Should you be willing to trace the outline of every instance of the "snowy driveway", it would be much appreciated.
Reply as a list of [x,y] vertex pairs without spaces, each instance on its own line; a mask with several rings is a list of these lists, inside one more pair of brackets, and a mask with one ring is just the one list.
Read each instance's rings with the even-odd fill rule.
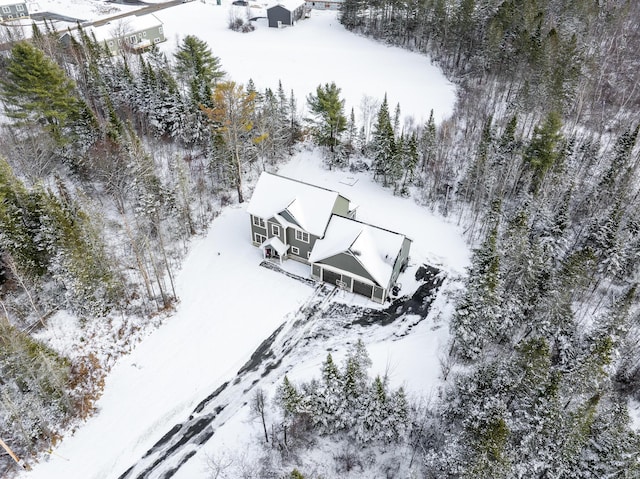
[[172,425],[181,421],[190,413],[196,404],[222,383],[235,375],[259,344],[279,326],[287,313],[297,309],[313,291],[308,285],[258,266],[262,258],[260,251],[252,246],[249,240],[249,220],[243,207],[226,208],[213,223],[208,235],[194,243],[178,278],[178,288],[181,301],[174,316],[140,343],[131,355],[122,358],[108,375],[103,396],[97,403],[98,413],[77,431],[76,435],[65,439],[48,461],[37,465],[27,477],[47,479],[55,478],[102,479],[116,477],[142,456]]

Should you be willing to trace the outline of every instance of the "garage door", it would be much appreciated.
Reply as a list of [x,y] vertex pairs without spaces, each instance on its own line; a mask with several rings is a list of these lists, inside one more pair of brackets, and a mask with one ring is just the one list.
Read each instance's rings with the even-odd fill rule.
[[373,290],[373,286],[371,285],[354,280],[353,285],[353,292],[366,296],[370,298],[371,298]]
[[341,279],[341,275],[332,271],[325,269],[323,269],[323,278],[322,276],[323,281],[327,282],[331,284],[336,285],[336,282]]

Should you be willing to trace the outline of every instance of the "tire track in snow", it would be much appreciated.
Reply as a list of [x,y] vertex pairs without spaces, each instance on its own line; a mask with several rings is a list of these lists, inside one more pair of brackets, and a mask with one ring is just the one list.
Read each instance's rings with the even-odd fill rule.
[[259,381],[281,365],[284,359],[306,339],[310,340],[322,312],[327,306],[337,291],[336,287],[330,288],[326,283],[317,286],[310,298],[256,349],[249,360],[239,371],[233,382],[227,382],[198,404],[187,420],[174,426],[135,464],[119,476],[119,479],[152,479],[170,479],[183,464],[197,452],[198,448],[212,437],[216,429],[221,426],[241,408],[245,405],[247,394]]
[[[375,310],[344,305],[331,301],[339,290],[326,284],[319,284],[306,302],[266,339],[257,348],[232,382],[226,382],[198,404],[186,421],[172,427],[140,460],[121,475],[118,479],[168,479],[174,476],[181,466],[197,453],[199,448],[213,436],[216,430],[246,405],[248,393],[263,379],[276,369],[289,367],[295,364],[295,352],[304,350],[306,355],[312,345],[323,350],[328,350],[328,339],[339,336],[341,344],[345,343],[344,331],[353,330],[354,337],[362,335],[353,327],[358,326],[360,330],[385,330],[385,337],[396,338],[409,333],[412,328],[426,317],[445,276],[442,272],[429,266],[418,271],[416,278],[423,282],[412,296],[397,299],[385,310]],[[347,318],[347,322],[338,327],[331,319],[336,317]],[[418,316],[414,321],[407,319]]]

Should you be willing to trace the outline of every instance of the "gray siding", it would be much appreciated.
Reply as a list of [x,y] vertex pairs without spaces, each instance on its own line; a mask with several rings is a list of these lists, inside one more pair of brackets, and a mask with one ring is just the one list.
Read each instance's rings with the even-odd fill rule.
[[[255,234],[257,233],[265,237],[266,238],[268,238],[267,232],[266,228],[262,228],[254,224],[253,219],[254,218],[251,214],[250,216],[251,234],[251,240],[254,245],[258,245],[260,244],[255,241]],[[265,223],[266,225],[266,220]]]
[[105,40],[103,40],[112,55],[118,54],[124,47],[135,51],[142,51],[150,47],[154,44],[166,41],[166,38],[164,34],[164,29],[162,25],[158,25],[147,29],[132,32],[126,32],[123,36]]
[[312,275],[315,279],[319,279],[333,285],[340,281],[345,283],[344,288],[348,291],[363,295],[379,303],[384,303],[387,293],[387,289],[376,285],[370,285],[357,280],[348,274],[345,274],[341,271],[335,271],[332,269],[326,268],[319,264],[312,264]]
[[302,5],[292,11],[280,5],[276,5],[267,9],[268,23],[269,27],[278,27],[278,21],[283,25],[292,25],[304,16],[304,5]]
[[319,280],[320,278],[321,280],[321,268],[319,265],[315,264],[313,264],[312,267],[312,271],[311,273],[314,278]]
[[372,299],[381,303],[383,303],[386,296],[386,290],[377,286],[374,286],[373,291],[373,295]]
[[267,10],[268,22],[269,27],[278,27],[278,21],[283,25],[292,25],[292,16],[290,11],[279,5],[275,5],[277,6],[272,7]]
[[368,279],[375,283],[374,279],[352,255],[347,253],[340,253],[340,254],[324,259],[318,262],[319,263],[328,265],[340,270]]
[[345,217],[348,217],[349,209],[349,200],[339,195],[337,198],[333,208],[332,213]]
[[8,20],[22,18],[29,16],[28,9],[26,3],[18,2],[14,4],[0,6],[0,20]]
[[[311,234],[309,234],[309,243],[307,243],[300,241],[295,238],[295,228],[287,228],[286,234],[287,238],[286,244],[288,244],[292,247],[296,247],[299,249],[299,253],[297,256],[307,262],[308,258],[308,254],[312,249],[314,244],[318,237]],[[291,247],[289,252],[291,255]]]
[[[285,228],[273,218],[272,218],[267,221],[267,237],[270,238],[276,236],[284,243],[287,244],[285,233]],[[278,231],[276,232],[279,234],[274,234],[273,229],[274,226],[276,226]]]
[[307,0],[306,3],[310,8],[321,10],[336,10],[340,9],[343,3],[342,1],[332,1],[328,2],[320,1],[311,1]]
[[390,283],[388,287],[394,285],[403,267],[408,261],[411,240],[405,237],[399,254],[394,265]]
[[286,210],[279,213],[283,218],[289,222],[298,226],[300,226],[298,222],[297,222]]

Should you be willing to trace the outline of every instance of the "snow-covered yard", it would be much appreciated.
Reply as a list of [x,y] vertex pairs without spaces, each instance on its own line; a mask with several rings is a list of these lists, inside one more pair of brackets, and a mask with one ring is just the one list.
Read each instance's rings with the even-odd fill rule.
[[[130,355],[121,358],[110,372],[95,415],[23,477],[49,479],[118,477],[178,422],[184,421],[197,404],[226,380],[233,378],[259,344],[314,293],[310,286],[259,266],[263,254],[250,244],[248,215],[242,205],[226,207],[212,223],[206,236],[194,240],[176,282],[180,301],[174,314],[143,340]],[[256,32],[241,34],[227,30],[229,3],[220,6],[198,2],[187,3],[156,13],[164,22],[168,42],[161,47],[170,54],[183,36],[190,33],[208,41],[230,78],[243,83],[252,77],[258,88],[275,88],[281,79],[286,90],[293,89],[300,104],[318,84],[335,81],[347,100],[347,109],[356,108],[365,94],[380,100],[387,91],[391,106],[400,101],[404,114],[424,120],[432,107],[440,120],[452,112],[455,90],[426,57],[373,42],[345,31],[336,20],[335,12],[312,12],[312,17],[289,29],[270,29],[259,19]],[[453,276],[463,272],[470,256],[459,229],[410,199],[396,197],[371,181],[369,174],[326,170],[317,152],[302,151],[277,173],[338,191],[360,206],[357,218],[407,235],[413,240],[410,271],[400,278],[404,294],[417,285],[410,275],[423,262],[431,263]],[[393,385],[404,385],[413,396],[427,394],[439,378],[438,349],[447,339],[446,323],[435,321],[434,314],[411,330],[411,334],[389,342],[386,335],[365,337],[373,362],[373,374],[389,373]],[[197,456],[183,467],[177,477],[190,478],[207,477],[204,463],[207,454],[223,454],[227,448],[236,449],[246,444],[255,424],[246,423],[247,408],[242,408],[220,428]],[[295,380],[315,376],[329,346],[339,356],[344,353],[339,334],[332,343],[296,357],[297,363],[286,371]],[[70,319],[61,315],[50,322],[50,336],[68,334]],[[278,370],[264,382],[269,393],[282,378]],[[65,3],[57,0],[42,0],[42,9],[54,11]],[[359,304],[365,300],[348,294],[338,300]],[[445,298],[438,298],[433,311],[447,309]]]
[[[95,478],[116,477],[142,456],[172,425],[185,419],[197,403],[225,381],[232,378],[257,346],[312,294],[313,289],[305,284],[259,266],[263,254],[249,241],[249,219],[243,207],[230,206],[214,221],[206,237],[195,240],[178,278],[180,302],[174,315],[142,342],[133,352],[119,361],[108,376],[103,396],[98,402],[98,413],[70,437],[65,439],[50,458],[35,467],[29,478]],[[407,233],[414,241],[411,256],[413,265],[433,260],[452,275],[460,272],[468,260],[468,250],[456,227],[431,214],[410,199],[397,198],[370,181],[367,175],[322,169],[320,157],[303,151],[279,172],[283,174],[337,190],[361,205],[361,218]],[[368,339],[374,374],[383,374],[388,369],[393,385],[404,385],[414,395],[427,394],[439,377],[438,348],[446,339],[446,328],[430,319],[419,324],[411,334],[393,342],[377,342],[375,336]],[[224,450],[230,438],[244,437],[245,422],[232,419],[202,452]],[[299,355],[300,362],[289,374],[293,379],[315,376],[326,351],[317,351],[311,355]],[[196,456],[178,477],[201,477],[203,456]],[[271,377],[265,389],[272,389],[281,378]],[[332,345],[340,358],[340,337]]]
[[[257,29],[250,33],[234,32],[227,27],[231,11],[244,16],[246,7],[234,7],[229,0],[223,0],[220,6],[213,0],[189,2],[152,13],[164,23],[166,42],[159,44],[159,48],[171,57],[178,43],[187,35],[194,35],[208,42],[214,55],[218,56],[230,80],[245,84],[251,78],[259,89],[270,88],[276,90],[280,80],[286,92],[294,91],[300,108],[304,110],[307,94],[314,92],[318,85],[333,82],[342,89],[347,114],[353,107],[356,115],[360,116],[360,105],[364,95],[380,102],[386,92],[391,110],[400,102],[403,118],[413,117],[416,122],[426,121],[432,108],[437,122],[452,114],[455,97],[455,88],[429,60],[426,56],[376,42],[349,32],[338,22],[335,11],[311,11],[311,18],[299,22],[293,27],[278,29],[268,27],[265,17],[252,22]],[[134,7],[113,2],[69,0],[38,0],[38,10],[86,19],[94,20],[132,11]],[[57,21],[54,27],[61,31],[74,24]],[[30,36],[30,24],[25,27],[25,34]],[[119,22],[127,23],[125,19],[113,21],[114,27]]]
[[311,11],[311,18],[298,22],[295,26],[280,29],[269,28],[265,18],[255,21],[256,31],[249,33],[234,32],[227,27],[230,5],[223,0],[222,6],[192,2],[155,13],[165,24],[165,33],[168,40],[160,48],[170,54],[174,51],[178,41],[189,33],[208,42],[214,54],[220,58],[224,69],[235,82],[245,83],[252,78],[258,89],[270,88],[277,89],[280,79],[286,92],[293,90],[301,107],[305,106],[307,95],[315,90],[318,85],[333,82],[341,88],[347,113],[353,108],[358,116],[360,103],[365,94],[380,102],[387,92],[390,109],[400,102],[403,116],[413,116],[417,122],[427,120],[432,108],[437,122],[451,115],[455,98],[455,88],[429,60],[426,56],[382,44],[346,31],[337,19],[335,11]]

